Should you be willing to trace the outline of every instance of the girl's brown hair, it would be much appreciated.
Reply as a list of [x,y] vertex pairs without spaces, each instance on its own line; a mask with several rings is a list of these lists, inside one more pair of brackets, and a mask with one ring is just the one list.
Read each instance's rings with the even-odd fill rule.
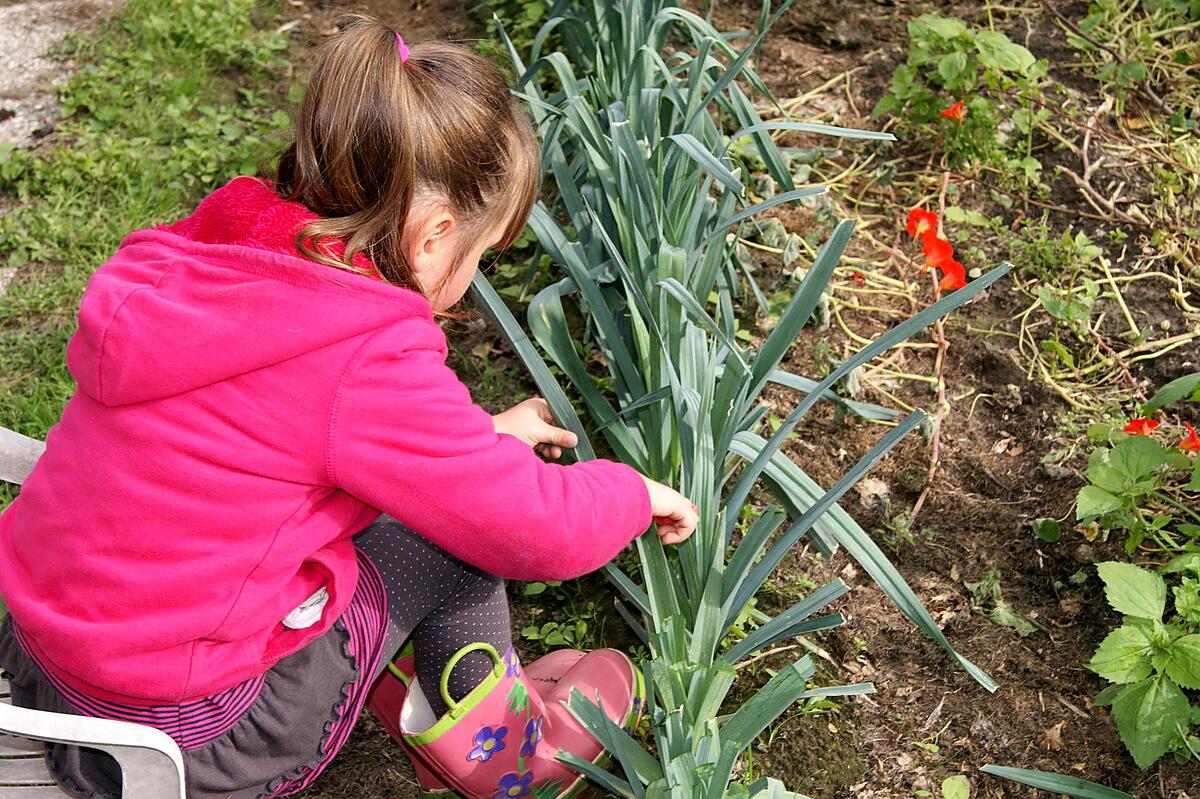
[[[294,140],[279,155],[274,174],[275,190],[284,199],[301,202],[319,216],[297,234],[297,249],[313,260],[357,272],[352,256],[363,252],[388,282],[421,291],[403,250],[405,228],[414,203],[427,197],[447,204],[464,228],[460,233],[460,262],[471,238],[505,224],[499,249],[507,248],[522,231],[538,192],[541,173],[539,146],[529,121],[510,93],[505,77],[493,63],[468,49],[452,43],[433,41],[410,45],[408,60],[402,63],[396,32],[373,18],[357,15],[345,19],[340,32],[324,45],[299,111]],[[344,256],[335,259],[325,248],[329,236],[346,242]]]

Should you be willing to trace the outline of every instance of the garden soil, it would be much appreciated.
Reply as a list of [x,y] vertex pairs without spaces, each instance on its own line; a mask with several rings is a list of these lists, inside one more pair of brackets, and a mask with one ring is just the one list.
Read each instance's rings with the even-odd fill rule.
[[[871,473],[873,491],[850,494],[842,503],[885,549],[958,651],[990,674],[1001,686],[991,696],[905,619],[852,561],[841,554],[824,563],[800,552],[782,566],[819,583],[839,576],[855,588],[839,608],[848,622],[820,642],[830,656],[830,682],[871,681],[878,691],[820,725],[798,714],[755,754],[765,773],[786,776],[789,787],[817,797],[911,797],[925,790],[937,796],[944,777],[967,774],[976,796],[1032,796],[1037,792],[978,773],[986,762],[1051,771],[1089,779],[1144,797],[1183,799],[1200,796],[1200,766],[1179,766],[1168,757],[1140,773],[1122,746],[1106,710],[1090,700],[1106,683],[1082,666],[1120,618],[1108,608],[1092,563],[1124,556],[1116,542],[1088,541],[1066,523],[1062,541],[1044,544],[1031,533],[1029,523],[1038,517],[1069,518],[1080,478],[1042,466],[1041,457],[1072,440],[1058,430],[1057,417],[1067,406],[1051,391],[1030,379],[1015,346],[1016,316],[1025,306],[1002,282],[947,323],[947,394],[968,398],[954,404],[942,428],[940,466],[922,511],[906,537],[887,527],[888,516],[912,507],[925,485],[931,456],[927,442],[914,434]],[[827,100],[838,112],[838,125],[876,127],[868,112],[886,91],[892,71],[904,59],[905,21],[928,11],[986,24],[984,4],[797,0],[766,40],[754,64],[779,99],[796,98],[853,69],[846,89],[817,95],[815,106]],[[831,485],[880,438],[880,428],[866,424],[835,424],[830,416],[801,426],[788,446],[790,456],[824,486]],[[1096,87],[1054,66],[1071,58],[1059,31],[1035,14],[1026,25],[1005,32],[1052,62],[1052,77],[1083,93]],[[1186,325],[1172,302],[1159,292],[1127,297],[1139,326]],[[1198,350],[1182,348],[1133,373],[1147,390],[1196,367]],[[786,368],[812,375],[818,338],[844,354],[858,349],[835,329],[824,333],[805,331]],[[718,4],[713,17],[722,31],[754,25],[758,5]],[[998,601],[979,583],[990,580],[1000,591],[1000,602],[1031,624],[1025,636],[990,619]],[[965,189],[954,203],[995,213],[985,192]],[[858,334],[871,338],[887,329],[885,322],[860,314],[852,319]],[[895,394],[911,405],[933,409],[933,393],[896,387]],[[1052,201],[1072,209],[1089,210],[1077,193],[1057,187]],[[795,211],[779,213],[791,231],[804,232],[813,222]],[[782,390],[773,396],[782,417],[798,397]],[[857,778],[844,768],[847,745],[859,758]],[[897,156],[924,160],[925,155],[899,144]],[[836,783],[821,775],[833,765],[843,773]],[[895,198],[897,220],[908,210],[904,198]],[[782,589],[777,610],[796,600]],[[1060,9],[1081,16],[1085,5]],[[858,255],[871,254],[860,240]]]
[[87,29],[114,12],[124,4],[124,0],[33,0],[25,2],[0,1],[0,142],[28,148],[51,133],[60,113],[53,90],[74,72],[74,63],[47,58],[47,52],[66,36]]

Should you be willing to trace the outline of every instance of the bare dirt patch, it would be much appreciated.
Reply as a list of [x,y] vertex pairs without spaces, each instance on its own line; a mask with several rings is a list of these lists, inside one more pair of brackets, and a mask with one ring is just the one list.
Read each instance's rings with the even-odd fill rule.
[[74,71],[74,62],[52,59],[47,53],[67,35],[89,28],[121,7],[125,0],[31,0],[27,2],[0,3],[0,142],[27,148],[49,134],[61,111],[54,92]]

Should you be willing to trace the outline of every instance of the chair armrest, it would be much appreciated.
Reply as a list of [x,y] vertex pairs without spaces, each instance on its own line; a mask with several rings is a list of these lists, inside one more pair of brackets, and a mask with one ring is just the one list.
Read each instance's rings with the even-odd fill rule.
[[45,450],[45,443],[0,426],[0,481],[22,484],[32,471],[36,462]]
[[0,731],[44,741],[84,746],[101,750],[113,756],[121,766],[123,778],[123,799],[165,799],[170,796],[185,799],[184,768],[181,752],[174,740],[160,730],[132,723],[89,717],[44,712],[10,705],[0,705]]

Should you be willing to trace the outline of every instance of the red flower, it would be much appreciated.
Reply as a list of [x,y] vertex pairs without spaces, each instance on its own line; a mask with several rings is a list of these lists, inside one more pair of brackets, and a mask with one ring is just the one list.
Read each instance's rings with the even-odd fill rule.
[[924,258],[924,268],[935,268],[944,273],[940,285],[942,290],[953,291],[966,285],[965,267],[955,259],[952,245],[937,234],[938,215],[915,206],[908,214],[907,231],[910,235],[921,239]]
[[1160,423],[1154,420],[1147,418],[1135,418],[1124,427],[1124,431],[1136,435],[1149,435]]
[[932,234],[924,237],[922,241],[922,247],[925,258],[925,266],[943,270],[943,264],[953,261],[954,252],[952,246],[946,241]]
[[1178,445],[1179,449],[1185,451],[1200,452],[1200,440],[1195,429],[1189,424],[1185,423],[1188,434]]
[[943,276],[940,282],[940,288],[944,291],[953,291],[962,288],[966,285],[966,275],[964,265],[952,258],[947,262],[939,267],[943,272]]
[[961,122],[963,121],[965,114],[964,101],[958,100],[951,106],[941,111],[941,116]]
[[857,271],[852,271],[849,275],[850,279],[857,283],[864,283],[866,279],[864,275]]
[[938,219],[937,215],[918,207],[909,210],[907,221],[907,231],[910,236],[922,238],[930,234],[936,234]]

